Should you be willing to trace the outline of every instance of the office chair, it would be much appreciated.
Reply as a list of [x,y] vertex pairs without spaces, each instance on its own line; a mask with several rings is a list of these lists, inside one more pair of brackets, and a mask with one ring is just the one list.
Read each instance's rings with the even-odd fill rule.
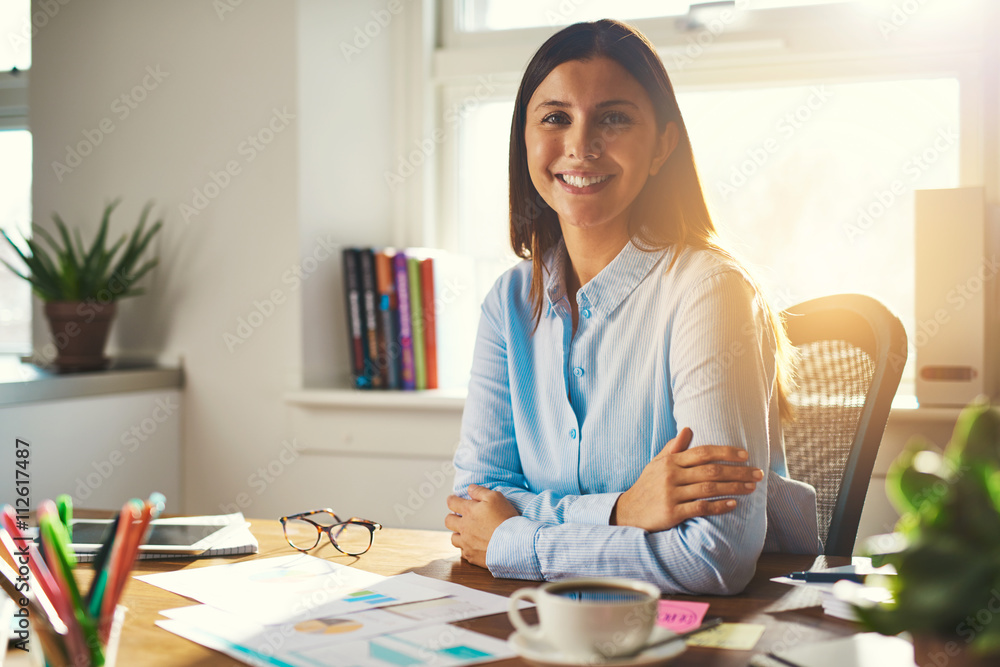
[[800,355],[796,365],[797,385],[790,397],[796,420],[784,424],[784,440],[790,477],[810,484],[816,489],[819,532],[827,555],[851,556],[871,475],[892,402],[907,356],[907,338],[901,321],[876,299],[858,294],[841,294],[813,299],[789,308],[783,313],[788,336]]

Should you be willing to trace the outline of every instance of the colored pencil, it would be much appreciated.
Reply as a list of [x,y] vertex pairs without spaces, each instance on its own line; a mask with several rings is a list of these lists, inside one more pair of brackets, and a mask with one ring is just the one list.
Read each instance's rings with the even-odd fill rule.
[[[26,556],[29,569],[34,576],[34,580],[30,582],[30,592],[38,601],[48,615],[55,615],[62,627],[62,632],[65,632],[65,626],[61,619],[65,611],[58,610],[53,601],[54,596],[52,592],[54,588],[51,582],[51,576],[46,570],[43,577],[38,572],[38,562],[40,558],[33,544],[29,543]],[[23,548],[15,545],[13,538],[7,530],[0,530],[0,553],[5,561],[15,570],[20,572],[20,564],[16,562],[17,558],[25,555]],[[41,563],[41,568],[45,568],[44,563]]]
[[58,510],[52,500],[43,500],[38,507],[38,533],[43,536],[42,549],[46,555],[48,566],[55,584],[60,608],[66,610],[62,619],[66,626],[66,642],[71,656],[92,655],[88,646],[88,634],[81,621],[84,616],[79,602],[80,596],[69,560],[64,558],[65,554],[60,551],[55,530],[56,526],[61,526]]
[[111,556],[108,563],[106,581],[100,605],[100,624],[102,635],[110,626],[109,616],[113,613],[116,602],[115,591],[118,578],[126,557],[125,552],[131,535],[142,514],[142,503],[136,499],[131,499],[123,506],[117,526],[117,531],[113,537],[114,541],[111,551]]
[[[47,664],[101,667],[105,661],[105,651],[115,618],[121,610],[117,605],[141,546],[147,539],[151,521],[164,510],[165,497],[154,492],[147,501],[131,500],[124,505],[96,557],[94,583],[84,596],[75,579],[76,558],[70,549],[69,528],[72,524],[72,499],[61,495],[56,503],[46,500],[39,504],[37,514],[40,547],[23,535],[11,506],[0,508],[0,588],[15,600],[30,607],[33,626]],[[23,572],[25,563],[32,577],[29,581]]]

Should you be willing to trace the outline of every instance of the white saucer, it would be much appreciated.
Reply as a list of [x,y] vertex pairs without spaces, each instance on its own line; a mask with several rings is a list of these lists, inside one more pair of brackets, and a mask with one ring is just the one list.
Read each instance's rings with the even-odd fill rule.
[[[529,662],[546,667],[563,667],[569,665],[591,664],[612,667],[635,667],[660,663],[670,660],[684,652],[687,647],[683,638],[678,637],[675,641],[649,648],[630,656],[610,658],[595,658],[583,661],[563,655],[546,641],[529,638],[516,631],[508,638],[508,644],[513,651]],[[654,630],[651,641],[661,636]]]

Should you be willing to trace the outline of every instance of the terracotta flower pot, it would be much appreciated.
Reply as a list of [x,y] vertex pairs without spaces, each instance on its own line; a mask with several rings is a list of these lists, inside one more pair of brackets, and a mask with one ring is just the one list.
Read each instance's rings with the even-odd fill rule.
[[104,369],[110,361],[104,353],[112,320],[116,312],[116,303],[102,304],[87,302],[47,302],[43,308],[48,320],[57,352],[55,363],[60,372],[72,372]]

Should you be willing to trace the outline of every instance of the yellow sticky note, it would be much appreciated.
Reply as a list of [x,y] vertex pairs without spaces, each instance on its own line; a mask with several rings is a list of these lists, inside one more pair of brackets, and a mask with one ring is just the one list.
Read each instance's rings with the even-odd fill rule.
[[734,650],[752,650],[762,635],[765,629],[765,625],[740,623],[723,623],[715,627],[688,638],[686,642],[688,646],[697,647],[716,648]]

